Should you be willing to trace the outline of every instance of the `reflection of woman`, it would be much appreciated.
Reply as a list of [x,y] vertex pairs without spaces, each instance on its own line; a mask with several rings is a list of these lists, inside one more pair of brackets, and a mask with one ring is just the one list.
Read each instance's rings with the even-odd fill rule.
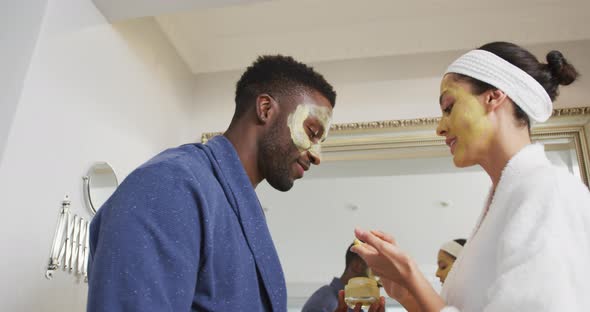
[[552,114],[552,102],[558,94],[558,86],[570,84],[576,79],[577,73],[560,52],[554,51],[547,54],[547,64],[539,63],[531,53],[514,44],[497,42],[485,45],[462,56],[450,65],[441,83],[440,105],[443,115],[437,129],[438,134],[445,137],[457,167],[480,165],[488,174],[492,183],[490,195],[472,234],[443,286],[442,297],[437,294],[409,256],[400,249],[392,238],[381,232],[356,230],[357,237],[366,243],[351,249],[361,255],[376,274],[380,276],[386,291],[409,310],[434,311],[532,311],[586,311],[590,305],[590,195],[586,186],[569,173],[551,165],[541,145],[531,144],[530,122],[545,122]]
[[437,267],[436,275],[439,279],[442,284],[445,280],[454,263],[458,257],[466,242],[466,239],[456,239],[445,243],[442,245],[438,253],[437,258]]

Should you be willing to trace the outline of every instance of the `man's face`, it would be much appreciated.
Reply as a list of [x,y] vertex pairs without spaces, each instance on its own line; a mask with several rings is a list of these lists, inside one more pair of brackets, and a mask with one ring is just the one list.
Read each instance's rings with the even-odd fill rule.
[[327,136],[331,121],[332,113],[332,106],[326,98],[317,92],[310,92],[294,97],[296,103],[280,103],[281,112],[271,125],[261,142],[261,156],[259,160],[259,167],[269,184],[274,188],[281,191],[288,191],[293,186],[294,180],[303,177],[305,171],[309,169],[311,164],[319,165],[321,160],[320,144]]

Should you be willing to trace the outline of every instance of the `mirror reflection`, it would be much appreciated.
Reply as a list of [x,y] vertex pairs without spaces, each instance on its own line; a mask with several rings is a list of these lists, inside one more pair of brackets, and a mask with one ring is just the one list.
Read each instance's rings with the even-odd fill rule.
[[[344,271],[343,251],[353,240],[354,227],[377,229],[394,234],[400,246],[414,258],[435,289],[440,290],[442,284],[437,276],[437,255],[442,244],[450,240],[469,237],[487,199],[491,184],[489,177],[479,165],[460,169],[454,166],[452,158],[442,140],[434,135],[429,118],[408,127],[381,128],[379,123],[365,123],[367,127],[338,125],[342,130],[332,132],[325,144],[322,164],[313,168],[288,192],[277,192],[266,183],[261,183],[257,190],[284,269],[288,288],[290,307],[296,312],[315,290],[328,283]],[[546,127],[533,129],[533,141],[543,145],[551,162],[575,175],[587,184],[587,143],[584,134],[588,129],[588,116],[554,118]],[[392,308],[397,305],[391,301],[387,305]]]
[[112,194],[118,186],[118,181],[115,173],[112,167],[106,162],[98,162],[91,166],[87,174],[84,178],[84,195],[87,206],[94,215],[97,211]]

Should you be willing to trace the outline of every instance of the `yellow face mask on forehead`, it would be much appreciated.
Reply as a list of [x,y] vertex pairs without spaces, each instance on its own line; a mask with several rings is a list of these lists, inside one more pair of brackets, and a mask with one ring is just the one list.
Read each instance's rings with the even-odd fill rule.
[[[289,115],[287,121],[289,129],[290,129],[291,137],[295,145],[301,153],[309,151],[316,158],[321,159],[321,143],[327,137],[331,121],[331,110],[326,107],[320,107],[316,105],[306,104],[299,104],[295,111]],[[324,132],[318,143],[314,143],[308,134],[305,128],[305,122],[309,117],[314,117],[324,128]]]
[[456,137],[456,145],[454,151],[454,158],[457,165],[463,164],[469,151],[475,147],[483,147],[491,141],[493,129],[491,123],[487,117],[487,113],[484,107],[477,97],[461,86],[457,84],[454,80],[447,76],[441,83],[441,94],[452,97],[454,101],[448,115],[444,114],[440,122],[450,136]]

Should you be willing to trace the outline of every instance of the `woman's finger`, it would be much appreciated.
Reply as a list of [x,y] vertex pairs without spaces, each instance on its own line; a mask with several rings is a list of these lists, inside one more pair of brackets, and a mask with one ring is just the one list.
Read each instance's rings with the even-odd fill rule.
[[375,249],[375,248],[370,245],[365,243],[362,241],[358,239],[356,239],[352,247],[358,247],[365,248],[369,251],[375,253],[379,252]]
[[389,244],[390,245],[389,243],[376,236],[370,232],[362,230],[363,229],[357,228],[356,227],[355,232],[356,237],[373,247],[379,251],[380,251],[386,247],[385,244]]
[[360,243],[353,245],[350,250],[360,255],[362,256],[360,257],[374,256],[379,254],[379,251],[373,247],[368,244],[361,242]]
[[371,245],[376,249],[377,253],[383,255],[392,261],[396,262],[405,255],[399,248],[395,243],[395,239],[394,238],[382,232],[378,231],[372,231],[368,232],[360,229],[355,229],[355,233],[359,234]]
[[383,240],[394,245],[397,245],[397,243],[395,239],[390,235],[381,231],[375,230],[371,230],[371,233]]

